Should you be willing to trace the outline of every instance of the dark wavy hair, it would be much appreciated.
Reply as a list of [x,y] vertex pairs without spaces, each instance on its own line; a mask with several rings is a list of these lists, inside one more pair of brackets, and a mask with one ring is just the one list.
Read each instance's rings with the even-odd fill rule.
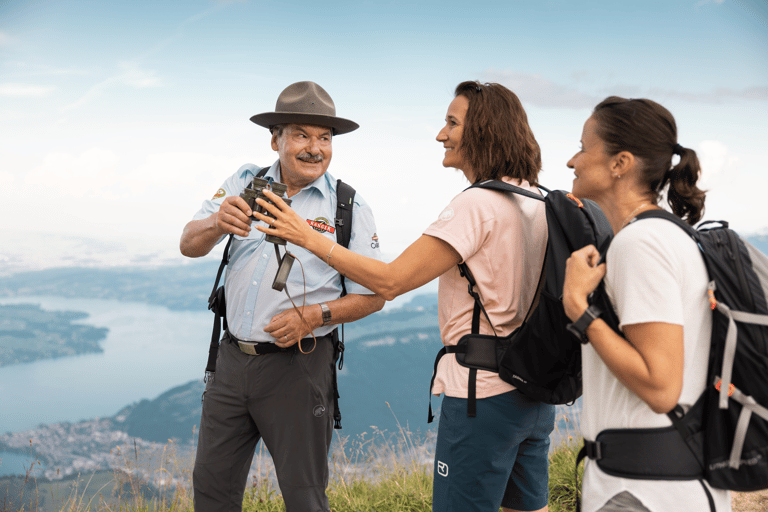
[[[677,130],[674,118],[666,108],[649,99],[627,99],[611,95],[595,107],[593,117],[597,123],[597,134],[604,143],[608,154],[612,156],[622,151],[628,151],[641,161],[642,167],[640,175],[641,183],[645,184],[653,196],[653,202],[657,204],[665,190],[668,202],[675,214],[693,226],[703,215],[706,192],[696,187],[701,171],[698,158],[694,150],[682,147],[677,142]],[[672,167],[672,158],[674,154],[680,155],[680,161]]]
[[526,114],[519,99],[512,91],[497,83],[481,83],[477,81],[467,81],[459,84],[455,90],[455,96],[464,96],[469,101],[460,147],[463,157],[476,173],[475,180],[499,179],[503,176],[526,180],[532,185],[538,185],[538,174],[541,169],[541,155],[540,148],[529,126]]

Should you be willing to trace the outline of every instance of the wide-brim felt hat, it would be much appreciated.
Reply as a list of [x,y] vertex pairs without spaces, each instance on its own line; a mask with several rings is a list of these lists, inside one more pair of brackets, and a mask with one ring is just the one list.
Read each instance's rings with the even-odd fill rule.
[[290,85],[282,91],[277,100],[274,112],[266,112],[252,116],[250,120],[256,124],[270,129],[274,126],[282,124],[306,124],[330,127],[335,135],[347,133],[359,128],[358,124],[350,120],[342,118],[336,116],[335,104],[329,94],[316,83],[309,81],[302,81]]

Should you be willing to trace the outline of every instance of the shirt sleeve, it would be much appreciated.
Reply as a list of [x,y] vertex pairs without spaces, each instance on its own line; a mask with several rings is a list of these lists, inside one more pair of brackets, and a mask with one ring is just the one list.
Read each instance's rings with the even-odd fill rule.
[[684,321],[681,282],[683,270],[676,246],[685,243],[686,236],[678,227],[663,219],[648,219],[630,225],[621,231],[611,243],[607,259],[606,290],[620,320],[620,329],[627,325],[652,322],[660,322],[682,325]]
[[[369,206],[360,195],[356,193],[353,208],[351,237],[349,245],[349,250],[361,255],[378,260],[382,260],[373,212]],[[371,295],[373,292],[350,279],[346,279],[346,288],[348,293],[352,294]]]
[[476,253],[483,245],[487,236],[490,232],[489,223],[493,222],[493,217],[487,208],[482,208],[483,201],[494,200],[493,196],[489,194],[483,194],[484,190],[472,189],[457,195],[432,224],[425,230],[424,234],[443,240],[456,250],[464,262]]
[[[218,211],[225,198],[232,195],[239,195],[245,187],[247,181],[246,177],[249,173],[254,175],[261,169],[253,164],[245,164],[239,168],[237,172],[228,178],[214,194],[211,199],[204,200],[200,208],[194,215],[192,220],[199,220],[206,219]],[[221,242],[227,235],[223,235],[217,243]]]

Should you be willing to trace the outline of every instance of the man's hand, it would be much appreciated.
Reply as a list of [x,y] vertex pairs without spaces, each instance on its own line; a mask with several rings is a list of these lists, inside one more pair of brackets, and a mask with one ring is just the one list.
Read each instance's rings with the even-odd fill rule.
[[289,347],[293,345],[303,338],[309,336],[312,331],[322,325],[322,314],[320,306],[316,304],[315,305],[307,306],[300,308],[304,317],[303,322],[297,311],[293,308],[286,310],[274,316],[264,330],[275,338],[277,346],[284,348]]
[[250,231],[251,218],[252,212],[245,200],[239,196],[227,196],[220,206],[219,210],[216,214],[215,223],[216,227],[224,234],[232,233],[243,237],[247,237]]

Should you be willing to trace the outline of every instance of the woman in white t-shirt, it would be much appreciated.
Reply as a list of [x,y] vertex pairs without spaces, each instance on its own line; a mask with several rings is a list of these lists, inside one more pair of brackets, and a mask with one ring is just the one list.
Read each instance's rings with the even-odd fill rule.
[[[459,274],[458,263],[466,263],[477,282],[476,286],[492,325],[481,317],[479,332],[485,334],[509,335],[522,322],[534,298],[547,242],[546,218],[542,202],[505,193],[475,188],[459,193],[420,237],[390,264],[370,259],[338,247],[333,236],[314,231],[276,196],[269,196],[278,207],[265,206],[277,219],[256,216],[272,226],[256,228],[306,248],[347,277],[389,300],[438,278],[439,327],[444,345],[455,345],[462,336],[471,332],[474,301],[468,292],[468,282]],[[479,370],[476,382],[476,417],[468,417],[468,369],[457,364],[454,353],[442,357],[436,372],[433,394],[444,394],[438,431],[434,474],[433,511],[496,512],[501,504],[506,510],[547,510],[549,437],[554,425],[554,406],[529,400],[495,373]],[[541,164],[540,150],[528,124],[526,113],[516,95],[502,85],[464,82],[458,86],[437,139],[446,148],[442,166],[460,169],[470,183],[490,179],[502,180],[535,192]],[[308,322],[320,322],[320,308],[304,308]]]
[[[672,423],[667,414],[678,404],[689,408],[704,391],[710,340],[711,316],[706,290],[707,272],[697,246],[684,231],[665,219],[632,220],[643,211],[657,209],[660,198],[665,196],[674,213],[692,225],[701,220],[706,194],[696,186],[701,171],[695,151],[678,145],[676,122],[668,110],[651,100],[610,97],[598,104],[584,125],[580,151],[567,163],[574,171],[573,194],[597,201],[616,232],[603,264],[598,264],[601,256],[593,246],[574,252],[568,261],[564,290],[564,303],[567,316],[584,330],[588,343],[582,348],[584,389],[581,423],[584,440],[593,441],[604,430],[671,427]],[[650,480],[609,476],[594,460],[586,459],[581,508],[585,512],[639,511],[710,511],[710,499],[718,512],[730,511],[729,492],[710,488],[703,480]],[[602,318],[589,322],[587,297],[604,277],[606,290],[617,315],[621,335],[612,330]],[[673,165],[673,155],[679,155],[679,162]]]

